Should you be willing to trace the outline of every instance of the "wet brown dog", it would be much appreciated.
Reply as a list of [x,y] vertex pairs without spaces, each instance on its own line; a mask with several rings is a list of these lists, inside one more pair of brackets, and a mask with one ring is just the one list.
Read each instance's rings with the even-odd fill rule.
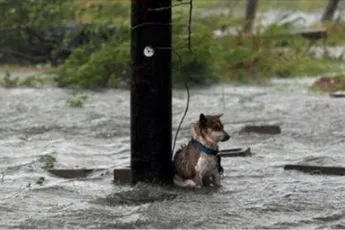
[[192,125],[192,137],[188,144],[176,152],[173,159],[173,163],[175,172],[174,179],[174,185],[181,187],[199,187],[212,185],[216,186],[220,186],[220,174],[222,170],[220,163],[220,157],[217,156],[218,150],[218,143],[229,140],[230,137],[228,133],[224,131],[223,124],[220,119],[221,115],[208,115],[200,114],[198,122]]

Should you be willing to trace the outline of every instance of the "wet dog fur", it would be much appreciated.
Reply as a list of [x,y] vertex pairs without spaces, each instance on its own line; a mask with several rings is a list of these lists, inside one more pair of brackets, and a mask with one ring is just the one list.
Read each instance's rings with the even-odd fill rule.
[[207,148],[218,151],[218,143],[229,140],[230,137],[228,133],[224,131],[223,124],[220,119],[221,115],[208,115],[200,114],[198,121],[192,125],[192,140],[176,152],[173,158],[174,172],[174,184],[179,187],[200,187],[213,185],[214,186],[220,186],[220,176],[223,170],[220,164],[220,157],[215,154],[210,154],[200,150],[193,143],[193,139],[197,141]]

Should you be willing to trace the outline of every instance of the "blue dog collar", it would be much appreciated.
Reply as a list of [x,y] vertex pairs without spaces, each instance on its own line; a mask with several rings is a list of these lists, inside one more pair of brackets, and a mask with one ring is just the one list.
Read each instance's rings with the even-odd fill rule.
[[204,153],[212,155],[217,155],[219,151],[217,150],[219,149],[216,150],[209,148],[205,146],[201,143],[198,141],[194,139],[192,139],[191,142],[193,145],[195,147],[202,152],[206,152]]

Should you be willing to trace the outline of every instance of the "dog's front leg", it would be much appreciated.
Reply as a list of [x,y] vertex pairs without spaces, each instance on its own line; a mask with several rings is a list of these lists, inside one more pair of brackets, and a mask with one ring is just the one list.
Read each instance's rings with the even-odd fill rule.
[[222,186],[221,185],[221,177],[219,172],[218,169],[216,170],[214,170],[212,174],[213,180],[213,184],[218,187]]
[[198,187],[202,187],[203,185],[203,177],[204,177],[207,166],[207,164],[206,160],[202,157],[200,157],[197,162],[197,163],[195,167],[195,175],[194,180],[196,184]]

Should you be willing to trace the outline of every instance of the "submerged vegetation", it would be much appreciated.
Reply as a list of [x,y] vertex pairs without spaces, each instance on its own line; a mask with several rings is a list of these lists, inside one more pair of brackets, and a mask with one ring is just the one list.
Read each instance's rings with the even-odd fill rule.
[[26,87],[40,87],[44,85],[52,83],[52,79],[46,76],[30,75],[31,76],[22,77],[14,76],[8,71],[6,71],[3,77],[0,77],[0,86],[7,88]]
[[[291,33],[295,21],[279,22],[265,27],[256,26],[252,32],[244,33],[241,29],[244,24],[244,20],[231,14],[215,13],[206,13],[233,6],[228,2],[237,2],[236,9],[242,9],[246,1],[222,1],[218,0],[210,1],[197,1],[194,4],[191,39],[192,43],[192,53],[189,49],[187,39],[189,35],[188,26],[188,4],[173,8],[173,80],[176,86],[186,81],[191,84],[202,84],[229,81],[240,83],[261,82],[272,77],[282,77],[311,76],[329,73],[341,73],[343,65],[340,58],[325,56],[317,57],[306,50],[310,41],[306,39]],[[15,0],[17,5],[4,1],[11,10],[6,13],[2,12],[9,20],[0,23],[2,27],[14,27],[18,25],[26,25],[36,31],[40,28],[45,39],[36,36],[32,44],[46,44],[45,49],[48,62],[55,67],[55,81],[59,87],[76,86],[84,88],[128,87],[130,75],[130,1],[88,0],[62,0],[58,2],[51,0],[38,0],[33,3]],[[328,28],[328,44],[332,46],[344,45],[345,25],[340,22],[336,24],[315,24],[310,28],[323,27]],[[53,26],[70,24],[71,22],[83,25],[63,33],[62,41],[49,43],[51,36],[47,31]],[[28,45],[28,33],[20,31],[16,42],[11,42],[10,37],[6,36],[0,40],[0,44],[7,44],[8,48],[23,52],[26,47],[16,47],[20,44]],[[262,0],[259,6],[260,11],[267,11],[279,6],[287,9],[295,7],[290,1]],[[312,10],[319,9],[325,5],[327,1],[319,1],[314,5],[311,1],[299,0],[299,9]],[[6,77],[2,84],[8,87],[19,85],[18,80]],[[72,98],[70,106],[82,106],[84,101]],[[74,46],[76,36],[83,41],[79,46]],[[215,36],[215,31],[219,31],[222,36]],[[315,44],[322,47],[321,40]],[[9,52],[0,51],[8,56]],[[43,20],[49,17],[53,20]]]
[[87,99],[87,96],[85,95],[79,94],[75,91],[72,91],[72,92],[69,96],[67,100],[67,103],[69,107],[76,108],[82,108],[84,105]]
[[56,153],[54,152],[50,153],[48,153],[42,156],[41,155],[40,161],[44,164],[42,168],[46,170],[50,170],[54,168],[54,165],[56,161],[56,156],[55,158]]

